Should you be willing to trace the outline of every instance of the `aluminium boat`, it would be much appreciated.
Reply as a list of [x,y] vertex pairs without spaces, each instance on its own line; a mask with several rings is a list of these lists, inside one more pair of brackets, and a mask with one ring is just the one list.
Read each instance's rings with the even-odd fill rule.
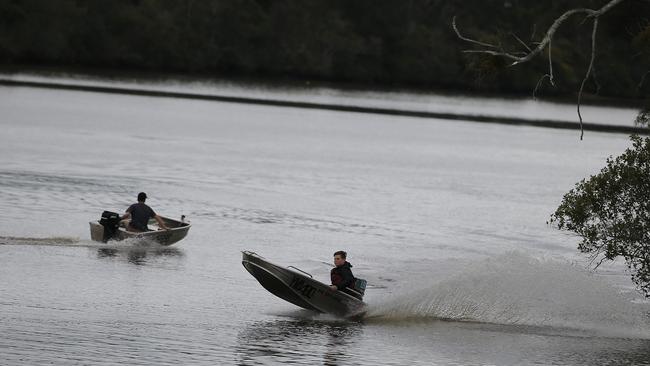
[[[328,285],[316,280],[308,273],[293,266],[285,267],[275,264],[255,253],[250,251],[242,251],[242,264],[250,274],[254,276],[261,285],[270,292],[280,298],[302,308],[322,313],[326,313],[345,318],[361,318],[365,312],[366,305],[362,300],[362,293],[350,289],[340,290],[332,290]],[[363,282],[365,287],[365,280],[358,280]]]
[[126,230],[125,223],[119,220],[120,215],[116,213],[105,211],[100,220],[90,222],[91,240],[105,242],[111,240],[140,239],[144,241],[154,242],[164,246],[169,246],[185,238],[191,226],[190,222],[185,222],[183,214],[181,220],[177,220],[161,216],[163,221],[170,230],[165,230],[158,228],[157,222],[153,219],[148,222],[151,226],[153,230],[142,232],[135,232]]

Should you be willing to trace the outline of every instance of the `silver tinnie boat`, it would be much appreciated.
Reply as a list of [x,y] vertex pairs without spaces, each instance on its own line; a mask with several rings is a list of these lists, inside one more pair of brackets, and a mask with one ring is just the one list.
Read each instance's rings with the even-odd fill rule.
[[149,224],[153,230],[144,232],[134,232],[126,230],[126,228],[120,225],[118,214],[106,211],[100,220],[90,222],[91,240],[105,242],[112,240],[122,240],[135,238],[145,241],[151,241],[166,246],[171,245],[185,238],[192,224],[184,221],[184,216],[180,221],[165,217],[161,217],[169,230],[159,230],[155,220],[150,220]]
[[274,264],[254,252],[243,251],[242,264],[258,281],[263,287],[273,294],[293,304],[306,309],[347,318],[358,318],[364,315],[366,305],[361,299],[361,294],[349,289],[343,291],[333,290],[327,285],[312,278],[310,274],[292,266],[284,267]]

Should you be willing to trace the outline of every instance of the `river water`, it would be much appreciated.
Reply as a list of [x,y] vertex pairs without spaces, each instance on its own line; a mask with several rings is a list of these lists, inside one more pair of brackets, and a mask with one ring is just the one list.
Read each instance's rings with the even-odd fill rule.
[[[18,87],[0,87],[0,356],[6,365],[61,364],[105,365],[221,364],[392,365],[650,364],[650,305],[635,292],[622,263],[607,264],[591,273],[585,258],[576,253],[577,238],[549,227],[546,222],[572,184],[602,168],[608,156],[620,154],[630,143],[626,135],[588,132],[583,142],[576,131],[224,103]],[[277,263],[296,266],[327,282],[333,251],[346,250],[356,276],[368,279],[368,317],[361,321],[348,321],[304,311],[268,293],[241,267],[241,250],[252,250]],[[185,214],[193,225],[187,238],[171,247],[131,242],[101,244],[90,241],[88,221],[97,220],[103,210],[123,212],[141,190],[148,193],[148,203],[160,214],[175,217]]]

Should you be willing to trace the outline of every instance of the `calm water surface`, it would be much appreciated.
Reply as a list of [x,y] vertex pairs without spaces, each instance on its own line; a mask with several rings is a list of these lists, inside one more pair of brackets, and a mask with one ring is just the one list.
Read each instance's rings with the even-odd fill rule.
[[[650,306],[636,295],[620,262],[605,266],[595,273],[585,270],[585,260],[575,253],[577,239],[545,225],[550,213],[576,181],[601,169],[607,156],[621,153],[630,143],[625,135],[588,133],[581,143],[575,131],[518,127],[185,100],[4,87],[0,89],[0,354],[5,365],[62,364],[104,365],[219,364],[391,365],[650,364]],[[368,280],[369,317],[358,323],[306,312],[267,293],[242,267],[240,250],[253,250],[277,263],[298,266],[326,282],[333,251],[347,249],[355,274]],[[148,192],[150,205],[161,214],[174,217],[186,216],[194,223],[187,239],[169,248],[135,242],[101,244],[90,241],[88,221],[97,219],[103,210],[123,211],[141,190]]]

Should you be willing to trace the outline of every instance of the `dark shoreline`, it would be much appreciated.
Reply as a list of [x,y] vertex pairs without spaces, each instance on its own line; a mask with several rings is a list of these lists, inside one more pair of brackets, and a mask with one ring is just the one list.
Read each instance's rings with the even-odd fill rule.
[[[407,110],[318,103],[278,100],[220,95],[162,91],[103,86],[80,85],[46,82],[25,81],[5,79],[0,78],[0,85],[18,87],[30,87],[52,89],[80,91],[143,96],[201,100],[223,102],[309,109],[315,109],[335,111],[424,118],[434,119],[457,120],[484,123],[541,127],[547,128],[580,130],[580,124],[576,121],[565,121],[538,119],[525,119],[521,118],[488,116]],[[650,134],[650,129],[643,127],[613,125],[590,123],[583,123],[584,131],[590,131],[646,135]]]
[[[414,94],[440,94],[448,96],[475,97],[479,98],[520,100],[533,98],[533,86],[525,93],[511,91],[493,92],[443,87],[428,87],[404,84],[361,83],[357,82],[299,78],[288,76],[270,76],[266,75],[250,76],[226,76],[207,73],[164,73],[152,71],[129,69],[115,69],[84,67],[38,66],[0,64],[0,79],[5,75],[24,74],[44,77],[84,78],[111,81],[139,80],[147,82],[155,82],[169,80],[176,80],[194,82],[224,82],[243,85],[270,87],[284,86],[298,89],[329,88],[347,91],[407,93]],[[646,103],[646,99],[605,97],[584,92],[582,99],[582,105],[634,108],[641,109]],[[547,102],[562,104],[575,104],[577,100],[577,90],[575,94],[552,94],[538,95],[537,99]]]

